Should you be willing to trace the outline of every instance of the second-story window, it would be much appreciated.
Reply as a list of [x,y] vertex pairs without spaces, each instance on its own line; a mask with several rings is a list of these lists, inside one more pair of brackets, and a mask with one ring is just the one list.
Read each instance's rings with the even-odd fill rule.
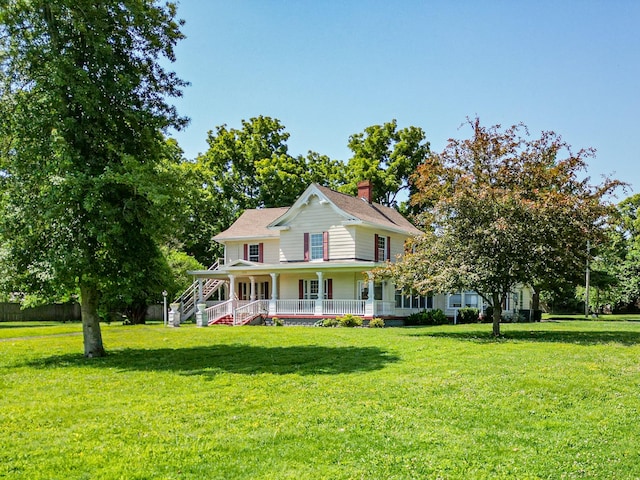
[[380,261],[386,259],[386,237],[382,236],[378,236],[378,242],[377,247],[378,251],[377,253],[377,257]]
[[247,260],[253,262],[258,262],[263,263],[263,243],[259,243],[257,244],[244,244],[244,251],[243,256],[244,260]]
[[248,260],[254,262],[260,262],[259,244],[249,244]]
[[310,260],[323,260],[323,233],[318,234],[310,234]]
[[329,260],[328,245],[328,232],[325,232],[319,233],[304,233],[304,261],[325,261]]
[[374,239],[374,262],[382,262],[391,259],[390,254],[390,237],[381,235],[375,234]]

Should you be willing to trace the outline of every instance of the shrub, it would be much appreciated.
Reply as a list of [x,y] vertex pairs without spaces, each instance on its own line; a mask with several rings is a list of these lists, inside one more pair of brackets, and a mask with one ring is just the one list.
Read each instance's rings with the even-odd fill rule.
[[479,310],[475,308],[471,308],[465,307],[467,308],[459,308],[457,318],[457,323],[477,323],[479,320]]
[[405,326],[416,325],[439,325],[448,323],[448,319],[442,310],[436,309],[434,310],[425,310],[411,314],[405,320]]
[[283,320],[278,318],[279,317],[273,317],[272,320],[274,326],[284,326],[284,322]]
[[336,327],[339,323],[337,319],[333,318],[328,318],[323,320],[321,325],[324,327]]
[[341,317],[337,317],[337,320],[341,326],[346,327],[351,327],[362,326],[363,320],[361,317],[350,314],[347,314]]
[[449,320],[448,319],[443,311],[439,309],[435,309],[437,310],[433,310],[429,311],[429,316],[431,321],[433,325],[438,325],[447,324]]
[[369,325],[370,328],[384,328],[385,324],[384,320],[380,318],[374,318],[370,320]]
[[406,317],[406,318],[404,322],[405,326],[423,325],[427,323],[424,322],[424,318],[426,314],[426,311],[422,311],[420,312],[413,313]]

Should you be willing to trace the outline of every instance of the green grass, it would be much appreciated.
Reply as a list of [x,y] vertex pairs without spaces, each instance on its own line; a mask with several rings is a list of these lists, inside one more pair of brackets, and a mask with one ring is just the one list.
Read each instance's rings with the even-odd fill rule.
[[[161,326],[103,326],[104,343],[111,355],[102,359],[84,360],[78,324],[0,329],[0,478],[25,479],[410,479],[414,478],[481,479],[640,478],[640,322],[564,322],[502,325],[506,337],[495,341],[489,335],[491,325],[470,325],[384,329],[225,327],[168,329]],[[36,337],[24,335],[32,327],[40,332]]]
[[640,321],[640,314],[635,313],[619,314],[601,314],[596,317],[591,315],[586,319],[584,314],[561,314],[545,313],[543,316],[543,320],[583,320],[606,321]]

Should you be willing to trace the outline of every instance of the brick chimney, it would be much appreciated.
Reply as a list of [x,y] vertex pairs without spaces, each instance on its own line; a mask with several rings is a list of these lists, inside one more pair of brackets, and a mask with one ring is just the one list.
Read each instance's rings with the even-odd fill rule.
[[370,180],[363,180],[357,184],[358,190],[358,197],[364,200],[371,205],[372,201],[372,184]]

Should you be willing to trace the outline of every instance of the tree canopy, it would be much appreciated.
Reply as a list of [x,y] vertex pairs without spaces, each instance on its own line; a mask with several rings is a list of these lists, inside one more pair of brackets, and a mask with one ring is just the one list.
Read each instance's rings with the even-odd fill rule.
[[126,288],[145,275],[161,254],[157,240],[164,226],[172,174],[164,160],[166,149],[162,131],[186,124],[167,99],[179,96],[185,83],[164,68],[160,59],[174,60],[173,48],[182,37],[174,3],[161,6],[150,0],[112,0],[101,2],[89,0],[0,0],[0,118],[0,161],[3,215],[0,221],[0,235],[14,286],[22,291],[49,291],[58,293],[76,288],[80,294],[86,357],[104,355],[97,311],[101,291],[115,286]]
[[418,169],[414,179],[416,192],[410,201],[421,210],[420,221],[426,233],[415,239],[410,251],[401,261],[387,270],[401,286],[413,287],[424,293],[432,291],[445,292],[472,290],[478,292],[493,309],[493,334],[500,335],[501,305],[516,285],[536,285],[569,274],[586,260],[586,240],[596,244],[604,237],[604,228],[613,209],[607,198],[621,182],[606,179],[602,184],[593,186],[588,178],[582,178],[586,165],[586,159],[593,155],[593,150],[572,151],[569,145],[553,132],[543,132],[539,139],[531,139],[524,124],[503,129],[499,126],[483,127],[478,118],[467,121],[473,132],[472,138],[461,140],[451,139],[442,153],[430,155]]
[[424,162],[430,150],[429,143],[425,141],[426,136],[422,128],[411,126],[398,130],[396,119],[381,125],[373,125],[366,128],[363,132],[352,135],[349,139],[348,145],[354,155],[347,164],[348,178],[348,183],[340,189],[347,194],[357,194],[357,183],[362,180],[371,180],[373,187],[374,201],[387,206],[398,207],[400,197],[404,194],[407,198],[413,191],[409,179],[418,166]]

